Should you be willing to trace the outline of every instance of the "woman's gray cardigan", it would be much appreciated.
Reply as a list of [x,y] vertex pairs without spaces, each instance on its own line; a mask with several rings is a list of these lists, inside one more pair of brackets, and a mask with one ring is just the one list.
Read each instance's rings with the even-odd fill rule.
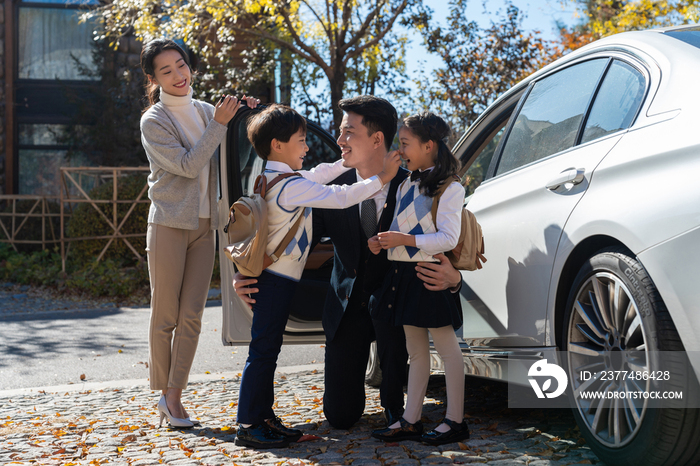
[[217,215],[219,147],[226,133],[227,127],[213,120],[214,108],[211,104],[192,99],[193,103],[206,125],[205,132],[193,148],[172,112],[161,102],[157,102],[143,114],[140,123],[142,143],[148,159],[151,171],[148,180],[149,188],[148,195],[151,201],[148,222],[179,229],[196,230],[199,226],[199,174],[206,164],[210,164],[209,186],[211,213],[211,229],[216,230],[218,226],[218,213]]

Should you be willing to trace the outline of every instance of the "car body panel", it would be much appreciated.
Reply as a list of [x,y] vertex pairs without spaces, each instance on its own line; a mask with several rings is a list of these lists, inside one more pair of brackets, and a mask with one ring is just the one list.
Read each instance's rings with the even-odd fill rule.
[[[593,170],[620,139],[619,135],[592,142],[584,147],[570,150],[506,174],[480,186],[470,200],[469,207],[481,224],[484,236],[487,261],[482,269],[475,272],[464,272],[465,284],[479,302],[479,308],[490,313],[486,318],[499,338],[483,342],[477,341],[481,336],[469,325],[464,325],[463,336],[472,346],[480,344],[503,346],[541,346],[545,344],[546,309],[552,266],[565,224],[570,214],[586,191]],[[571,168],[582,169],[585,173],[583,182],[569,186],[565,184],[554,190],[545,188],[551,180]],[[515,337],[515,342],[509,342],[509,336]]]

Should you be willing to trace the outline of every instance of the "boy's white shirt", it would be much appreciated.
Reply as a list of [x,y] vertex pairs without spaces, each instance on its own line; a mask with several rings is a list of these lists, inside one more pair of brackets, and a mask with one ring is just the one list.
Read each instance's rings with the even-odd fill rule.
[[[279,204],[283,207],[289,209],[297,207],[314,207],[343,209],[359,203],[379,191],[383,186],[379,177],[375,176],[352,185],[325,185],[345,172],[349,168],[342,166],[342,159],[332,163],[323,163],[307,171],[296,171],[304,178],[294,178],[285,184],[285,189],[280,193]],[[285,173],[295,172],[286,163],[272,161],[268,161],[264,170]]]
[[[296,281],[300,280],[309,252],[309,247],[312,237],[312,207],[343,209],[359,203],[375,194],[382,189],[382,183],[378,176],[350,185],[325,185],[349,169],[342,166],[342,159],[332,164],[320,164],[312,170],[304,171],[295,171],[303,177],[292,177],[277,184],[268,192],[266,199],[268,210],[268,243],[266,251],[268,255],[274,251],[301,214],[305,217],[295,237],[280,258],[266,270],[272,273]],[[280,173],[288,173],[295,172],[287,164],[268,160],[264,174],[270,181]]]

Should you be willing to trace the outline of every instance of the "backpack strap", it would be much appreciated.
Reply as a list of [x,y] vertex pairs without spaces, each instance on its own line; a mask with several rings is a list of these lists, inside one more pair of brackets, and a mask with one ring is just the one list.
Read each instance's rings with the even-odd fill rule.
[[[438,188],[437,193],[433,198],[431,209],[431,214],[433,219],[433,223],[437,226],[436,222],[437,218],[437,212],[438,208],[439,200],[451,183],[453,181],[462,181],[456,174],[451,177],[447,178]],[[450,178],[454,178],[451,182]]]
[[269,256],[266,253],[264,259],[263,268],[266,268],[273,263],[276,262],[294,237],[299,227],[304,216],[303,211],[297,220],[285,236],[275,251]]
[[[302,212],[297,220],[282,240],[274,252],[270,255],[265,254],[263,264],[263,269],[265,269],[273,263],[277,262],[279,258],[296,234],[299,227],[304,216]],[[268,182],[266,177],[262,174],[256,179],[254,192],[260,194],[264,198],[268,191],[272,189],[276,184],[285,179],[294,176],[302,176],[296,172],[290,173],[283,173],[277,176]]]
[[296,172],[292,172],[290,173],[283,173],[277,176],[268,182],[267,177],[262,174],[257,177],[254,184],[254,193],[258,193],[264,198],[269,190],[273,188],[276,184],[285,179],[292,176],[302,176]]

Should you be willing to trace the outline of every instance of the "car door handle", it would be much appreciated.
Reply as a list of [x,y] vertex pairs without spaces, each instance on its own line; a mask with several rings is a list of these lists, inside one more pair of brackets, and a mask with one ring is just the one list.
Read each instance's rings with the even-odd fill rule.
[[548,183],[546,187],[550,190],[555,190],[561,186],[568,183],[572,183],[574,185],[581,183],[585,178],[585,168],[570,168],[565,170],[559,175]]

